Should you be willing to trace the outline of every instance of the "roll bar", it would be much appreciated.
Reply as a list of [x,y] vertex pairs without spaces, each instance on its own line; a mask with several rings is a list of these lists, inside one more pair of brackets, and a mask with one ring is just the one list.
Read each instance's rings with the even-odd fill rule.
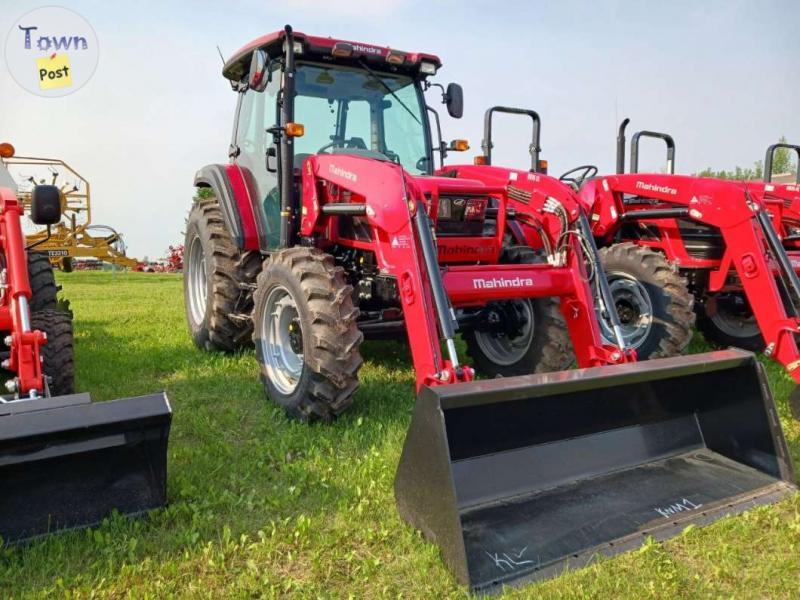
[[674,175],[675,169],[674,159],[675,155],[675,146],[674,139],[668,134],[659,132],[645,131],[639,131],[632,136],[631,141],[630,173],[638,173],[639,141],[641,137],[648,137],[662,140],[666,143],[667,149],[667,172]]
[[481,144],[481,148],[484,156],[486,165],[491,165],[491,152],[494,145],[492,141],[492,116],[496,113],[514,114],[528,116],[532,119],[532,137],[529,152],[531,156],[531,172],[539,172],[539,158],[541,150],[540,143],[540,118],[537,112],[529,109],[525,109],[510,107],[494,106],[485,111],[484,122],[484,137]]
[[768,147],[765,158],[764,165],[764,181],[768,183],[772,181],[772,168],[775,152],[779,149],[783,148],[784,149],[794,150],[798,156],[798,165],[796,183],[800,184],[800,146],[786,143],[777,143]]
[[[673,138],[669,134],[658,132],[644,130],[635,133],[631,139],[630,173],[638,173],[639,145],[640,138],[645,137],[660,139],[664,141],[667,147],[667,171],[670,175],[675,173],[675,143]],[[630,121],[630,118],[625,118],[621,123],[618,130],[616,162],[616,174],[625,174],[625,148],[626,144],[625,131]]]

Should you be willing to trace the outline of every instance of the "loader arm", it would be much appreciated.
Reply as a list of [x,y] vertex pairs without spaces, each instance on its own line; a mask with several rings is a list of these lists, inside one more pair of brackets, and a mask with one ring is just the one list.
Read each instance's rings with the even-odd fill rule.
[[16,380],[9,380],[8,391],[36,397],[44,392],[44,388],[39,347],[47,343],[46,337],[40,331],[32,330],[29,305],[31,297],[31,291],[28,274],[24,240],[21,223],[22,207],[14,192],[7,188],[0,188],[0,236],[3,240],[5,285],[0,303],[0,329],[12,332],[5,341],[8,348],[8,357],[4,359],[3,367],[16,373]]
[[[300,235],[308,239],[325,239],[331,245],[342,245],[374,252],[379,269],[396,280],[417,375],[417,386],[468,380],[472,377],[469,367],[461,368],[450,341],[452,334],[447,323],[454,324],[452,309],[484,306],[493,300],[551,297],[559,297],[579,366],[585,367],[619,363],[635,359],[635,354],[603,343],[594,308],[594,302],[579,235],[562,232],[564,220],[575,222],[580,210],[574,201],[562,216],[542,210],[536,217],[542,224],[540,233],[554,249],[560,243],[559,262],[517,265],[476,264],[439,266],[436,261],[437,252],[428,239],[435,216],[435,198],[454,188],[453,180],[439,182],[442,189],[437,191],[435,178],[412,178],[398,166],[390,162],[349,155],[318,155],[306,159],[302,168],[303,206]],[[475,194],[484,193],[496,196],[499,223],[505,223],[509,201],[505,187],[466,177],[457,185]],[[341,234],[340,218],[355,219],[369,228],[369,239],[352,239]],[[496,242],[499,251],[504,229],[498,226]],[[440,338],[449,350],[446,360],[440,351]]]

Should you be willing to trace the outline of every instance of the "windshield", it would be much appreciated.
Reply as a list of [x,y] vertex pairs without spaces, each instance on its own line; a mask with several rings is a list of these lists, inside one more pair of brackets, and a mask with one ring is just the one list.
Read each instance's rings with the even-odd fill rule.
[[298,161],[311,154],[352,151],[364,154],[376,153],[401,165],[412,174],[426,174],[430,172],[431,160],[421,94],[413,79],[406,76],[383,73],[372,73],[363,69],[305,63],[298,63],[296,76],[295,121],[305,125],[305,135],[295,139],[295,154]]

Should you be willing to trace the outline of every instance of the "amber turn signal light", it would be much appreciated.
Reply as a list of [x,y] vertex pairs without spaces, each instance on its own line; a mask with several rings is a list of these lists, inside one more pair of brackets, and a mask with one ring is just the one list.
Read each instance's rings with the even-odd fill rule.
[[9,158],[13,157],[15,153],[15,149],[13,145],[9,143],[5,142],[0,144],[0,158]]
[[486,156],[482,155],[478,155],[474,157],[474,165],[477,165],[482,166],[487,164]]
[[469,150],[469,144],[468,140],[462,139],[456,139],[451,141],[449,149],[452,151],[461,152]]
[[304,134],[304,125],[299,123],[295,123],[287,123],[285,129],[287,136],[292,137],[302,137]]

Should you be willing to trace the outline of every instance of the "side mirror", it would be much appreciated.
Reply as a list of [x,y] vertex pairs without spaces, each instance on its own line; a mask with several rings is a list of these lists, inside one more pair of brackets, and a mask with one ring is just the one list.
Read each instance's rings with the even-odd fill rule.
[[448,112],[452,118],[461,118],[463,114],[463,89],[459,84],[451,83],[447,87],[444,99]]
[[61,220],[62,208],[62,196],[59,188],[53,185],[38,185],[33,188],[31,196],[31,212],[30,217],[33,222],[38,225],[53,225],[57,223]]
[[271,75],[269,68],[269,58],[265,51],[261,50],[255,50],[252,56],[248,81],[250,89],[257,92],[263,92],[269,82]]

